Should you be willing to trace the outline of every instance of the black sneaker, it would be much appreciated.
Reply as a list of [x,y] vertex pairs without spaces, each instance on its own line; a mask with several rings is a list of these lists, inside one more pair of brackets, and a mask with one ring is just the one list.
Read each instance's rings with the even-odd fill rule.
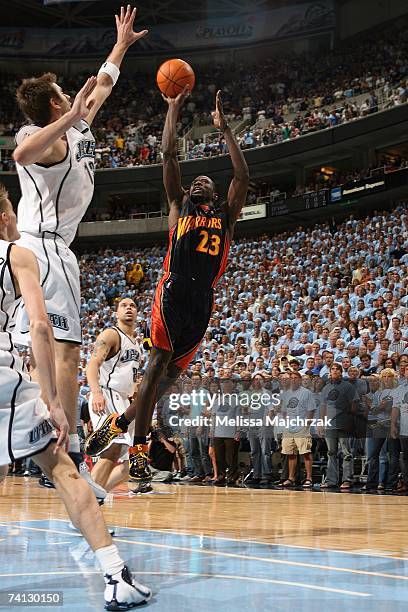
[[23,476],[25,475],[25,471],[27,471],[23,468],[18,468],[16,471],[15,469],[14,476]]
[[106,417],[100,427],[95,430],[87,439],[85,443],[85,451],[88,455],[95,456],[103,452],[113,439],[126,431],[116,426],[116,419],[120,416],[116,412]]
[[150,482],[144,481],[146,482],[140,482],[136,488],[131,491],[131,493],[136,494],[134,495],[152,493],[154,489]]
[[147,445],[139,444],[129,449],[129,476],[130,480],[138,482],[143,481],[150,481],[152,477],[148,464],[148,457],[147,453],[148,449]]
[[55,485],[43,474],[41,474],[41,476],[38,481],[38,484],[44,488],[55,489]]
[[246,479],[244,482],[245,485],[257,485],[261,483],[261,478],[256,477],[253,477]]

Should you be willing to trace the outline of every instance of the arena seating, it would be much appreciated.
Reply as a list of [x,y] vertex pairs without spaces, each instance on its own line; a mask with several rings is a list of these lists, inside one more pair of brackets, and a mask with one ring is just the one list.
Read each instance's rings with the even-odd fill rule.
[[[225,142],[216,135],[194,140],[194,127],[206,125],[210,133],[212,123],[210,113],[213,108],[215,91],[222,86],[225,111],[238,130],[241,125],[240,140],[243,149],[276,143],[339,125],[406,102],[408,97],[406,57],[407,47],[405,32],[392,29],[378,36],[350,43],[331,52],[303,55],[273,56],[259,64],[212,65],[205,68],[196,68],[197,85],[193,95],[187,102],[180,117],[179,134],[186,136],[182,156],[188,159],[218,155],[226,152]],[[109,102],[100,112],[94,126],[97,143],[97,168],[113,168],[162,163],[161,137],[166,109],[156,85],[153,72],[149,74],[134,73],[122,75]],[[13,135],[23,121],[14,101],[14,93],[19,81],[15,76],[2,74],[0,78],[3,94],[0,104],[0,135]],[[59,79],[65,91],[75,94],[86,75]],[[11,155],[2,155],[1,170],[13,170]],[[224,74],[229,74],[229,83],[224,83]]]

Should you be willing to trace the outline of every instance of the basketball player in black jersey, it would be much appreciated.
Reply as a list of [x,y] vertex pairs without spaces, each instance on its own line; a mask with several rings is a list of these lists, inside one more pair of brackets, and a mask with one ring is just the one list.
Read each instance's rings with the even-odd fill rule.
[[202,341],[212,312],[214,288],[226,268],[229,248],[235,225],[246,200],[249,178],[248,168],[242,152],[224,116],[220,90],[216,96],[216,109],[213,115],[214,124],[224,135],[232,161],[234,175],[230,185],[226,202],[220,205],[213,180],[206,176],[198,176],[192,183],[188,192],[183,189],[177,153],[176,125],[181,107],[189,92],[186,88],[176,99],[165,99],[169,106],[163,134],[164,182],[170,209],[169,216],[169,247],[164,263],[164,273],[157,287],[152,312],[151,339],[153,345],[148,365],[136,397],[123,415],[109,415],[102,424],[87,440],[86,450],[90,454],[98,454],[135,419],[135,431],[134,446],[129,452],[130,476],[133,480],[141,481],[149,479],[146,440],[155,404],[159,398],[189,364]]

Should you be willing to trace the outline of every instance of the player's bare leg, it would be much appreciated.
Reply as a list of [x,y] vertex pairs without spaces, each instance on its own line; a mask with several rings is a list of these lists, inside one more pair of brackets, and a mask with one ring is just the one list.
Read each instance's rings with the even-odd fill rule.
[[68,421],[70,438],[70,452],[76,453],[80,453],[79,440],[77,430],[77,413],[78,391],[78,382],[77,380],[80,355],[80,349],[78,345],[67,342],[55,342],[55,354],[56,368],[57,386],[62,405]]
[[123,452],[123,445],[113,444],[112,446],[101,454],[99,459],[92,470],[92,477],[95,482],[107,490],[106,485],[110,477],[112,472],[115,468],[118,460]]
[[55,455],[51,452],[52,445],[46,451],[33,457],[34,460],[54,484],[66,507],[72,523],[83,533],[93,550],[113,543],[106,529],[104,519],[100,508],[87,483],[77,471],[73,462],[65,452],[60,451]]
[[131,575],[120,556],[117,548],[112,542],[111,536],[107,530],[102,513],[94,496],[88,484],[78,473],[73,462],[65,452],[61,450],[56,454],[53,453],[54,445],[50,445],[45,451],[35,456],[34,460],[54,483],[73,524],[80,530],[95,553],[105,575],[105,601],[111,605],[117,602],[123,602],[123,609],[127,609],[137,604],[148,601],[151,597],[151,591],[146,587],[132,581]]
[[122,445],[115,444],[101,454],[98,461],[92,470],[92,477],[94,481],[108,492],[112,491],[119,485],[129,480],[129,461],[127,460],[120,464],[116,465],[117,462],[123,454],[124,446]]
[[[56,376],[59,396],[69,425],[70,445],[69,451],[75,453],[80,452],[77,430],[77,416],[78,384],[77,379],[80,351],[79,346],[73,343],[61,342],[55,341],[55,348]],[[30,357],[31,368],[30,373],[32,379],[40,384],[34,357],[31,352]],[[47,403],[47,399],[42,391],[43,400]]]
[[[54,346],[55,346],[56,364],[56,373],[57,387],[60,395],[61,403],[69,425],[69,435],[70,439],[69,450],[69,454],[79,471],[83,456],[80,451],[79,438],[77,431],[77,412],[78,390],[77,375],[80,351],[79,346],[71,343],[55,341]],[[101,504],[106,496],[106,492],[102,487],[97,485],[86,470],[82,474],[92,488],[97,499]],[[31,351],[30,356],[31,367],[30,374],[32,379],[40,384],[35,362],[34,356]],[[47,398],[42,390],[42,398],[47,404]],[[47,486],[53,486],[49,482]]]
[[120,484],[128,480],[129,478],[129,461],[126,460],[122,463],[114,467],[108,479],[104,488],[109,492],[110,492],[114,489]]
[[86,451],[92,455],[98,454],[118,435],[126,431],[130,423],[135,419],[135,426],[134,445],[129,451],[129,475],[132,480],[141,481],[149,480],[151,476],[148,466],[146,438],[150,427],[155,404],[180,375],[182,370],[170,362],[173,353],[160,349],[152,348],[148,365],[135,398],[126,410],[124,414],[120,416],[116,414],[109,415],[102,424],[88,439],[86,443]]

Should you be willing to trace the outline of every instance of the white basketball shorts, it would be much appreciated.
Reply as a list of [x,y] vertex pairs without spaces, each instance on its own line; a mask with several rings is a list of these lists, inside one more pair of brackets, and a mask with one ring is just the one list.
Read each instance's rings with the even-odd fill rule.
[[[78,263],[75,255],[67,246],[62,238],[53,233],[43,232],[42,237],[38,237],[22,232],[21,238],[15,243],[32,251],[36,256],[39,264],[41,285],[43,289],[47,313],[53,328],[54,336],[56,340],[66,341],[81,344],[82,340],[80,320],[80,275]],[[30,346],[31,342],[29,331],[29,320],[23,301],[19,307],[17,313],[15,327],[13,331],[13,343],[25,346]]]
[[[47,407],[40,397],[40,386],[30,380],[29,376],[20,369],[10,367],[11,353],[0,350],[0,465],[6,465],[15,460],[35,455],[43,451],[57,437],[54,427],[49,419],[49,413]],[[14,362],[18,364],[18,356]]]
[[[122,395],[112,389],[102,388],[102,391],[105,399],[106,407],[106,412],[100,416],[93,412],[92,408],[93,394],[91,393],[89,397],[89,411],[93,428],[94,430],[98,428],[109,414],[116,413],[123,414],[130,403],[129,400]],[[121,444],[131,448],[133,446],[134,430],[134,420],[130,425],[127,432],[119,435],[106,447],[108,448],[113,444]],[[126,448],[121,457],[122,460],[127,458],[128,448]]]

